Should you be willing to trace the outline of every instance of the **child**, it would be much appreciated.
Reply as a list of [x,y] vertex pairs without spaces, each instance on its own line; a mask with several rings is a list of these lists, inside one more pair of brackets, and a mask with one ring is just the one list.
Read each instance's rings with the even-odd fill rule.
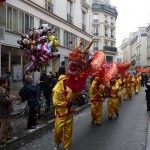
[[150,82],[149,80],[146,84],[146,88],[148,89],[145,90],[146,94],[147,107],[147,111],[150,111]]

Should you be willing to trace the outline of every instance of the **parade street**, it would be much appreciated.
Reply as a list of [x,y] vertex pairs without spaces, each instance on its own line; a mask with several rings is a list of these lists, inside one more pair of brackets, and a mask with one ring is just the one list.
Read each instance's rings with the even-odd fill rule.
[[[70,149],[71,150],[145,150],[146,148],[147,142],[146,144],[147,137],[149,118],[148,112],[146,111],[145,88],[141,88],[141,89],[138,95],[133,94],[132,100],[130,101],[123,101],[121,106],[119,108],[119,118],[116,118],[115,114],[113,120],[107,120],[107,99],[104,103],[103,112],[103,117],[102,126],[91,125],[91,122],[90,107],[89,107],[85,109],[79,114],[75,116],[74,117],[73,132],[73,136],[72,145]],[[41,138],[36,140],[21,148],[19,149],[22,150],[53,150],[54,148],[54,130],[52,130]],[[61,144],[60,149],[63,149],[63,146]]]

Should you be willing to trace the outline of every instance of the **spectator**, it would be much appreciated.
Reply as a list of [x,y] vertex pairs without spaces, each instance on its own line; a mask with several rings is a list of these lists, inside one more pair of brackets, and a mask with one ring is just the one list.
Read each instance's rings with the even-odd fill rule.
[[146,94],[147,107],[147,111],[150,111],[150,82],[149,80],[146,84],[146,88],[148,89],[145,90]]
[[11,118],[12,106],[12,102],[16,99],[15,96],[9,94],[8,89],[7,90],[8,85],[7,78],[5,77],[0,77],[0,144],[4,144],[8,141],[7,140],[11,139],[10,134],[10,130]]
[[27,129],[35,129],[37,124],[36,119],[36,115],[38,110],[39,104],[39,96],[38,98],[39,87],[40,81],[38,81],[36,82],[36,86],[33,85],[32,82],[33,84],[33,79],[32,75],[29,74],[25,76],[25,86],[24,84],[26,92],[26,93],[28,97],[28,101],[29,111],[28,118]]
[[7,71],[6,74],[7,81],[8,85],[8,87],[6,87],[7,91],[10,92],[10,81],[11,71]]
[[46,100],[47,112],[51,111],[50,110],[50,104],[52,101],[51,95],[53,87],[54,87],[54,85],[51,74],[49,73],[47,73],[46,77],[43,83],[43,93]]
[[55,86],[58,80],[58,77],[57,72],[55,72],[52,74],[52,78],[54,85]]
[[61,75],[65,75],[66,74],[65,61],[62,61],[61,64],[61,66],[58,71],[58,75],[60,76]]

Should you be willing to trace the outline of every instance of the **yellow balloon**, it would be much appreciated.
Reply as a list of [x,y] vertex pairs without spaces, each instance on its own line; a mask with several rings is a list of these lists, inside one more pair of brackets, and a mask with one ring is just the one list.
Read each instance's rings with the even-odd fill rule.
[[59,46],[59,41],[57,40],[55,40],[53,44],[53,47],[55,47]]

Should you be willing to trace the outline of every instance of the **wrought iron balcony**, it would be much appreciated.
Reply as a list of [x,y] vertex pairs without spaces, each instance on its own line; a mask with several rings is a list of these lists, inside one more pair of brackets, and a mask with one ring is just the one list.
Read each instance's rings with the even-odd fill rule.
[[115,47],[108,46],[104,46],[103,49],[104,51],[117,52],[117,48]]
[[46,0],[45,1],[45,9],[50,12],[53,13],[53,6],[55,5],[53,5],[49,2]]
[[73,24],[73,17],[71,15],[67,14],[67,21],[71,24]]
[[84,24],[82,24],[82,30],[85,31],[86,31],[86,25]]
[[98,36],[100,34],[97,32],[92,34],[95,36]]
[[99,20],[98,19],[94,19],[93,22],[99,22]]

